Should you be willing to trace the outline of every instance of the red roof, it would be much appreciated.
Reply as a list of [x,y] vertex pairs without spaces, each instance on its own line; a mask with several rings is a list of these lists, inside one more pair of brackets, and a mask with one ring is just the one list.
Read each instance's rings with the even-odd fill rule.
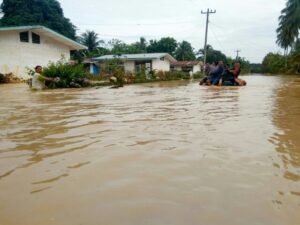
[[195,61],[180,61],[172,62],[171,65],[174,66],[190,66],[199,65],[197,64],[201,63],[201,61],[193,60]]

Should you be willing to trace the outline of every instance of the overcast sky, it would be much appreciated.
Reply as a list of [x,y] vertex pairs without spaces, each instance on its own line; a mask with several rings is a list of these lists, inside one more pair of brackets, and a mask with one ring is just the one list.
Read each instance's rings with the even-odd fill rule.
[[79,34],[88,29],[96,31],[101,39],[108,40],[114,38],[120,39],[128,43],[137,41],[143,35],[147,40],[154,39],[158,39],[165,36],[171,36],[179,41],[186,40],[192,43],[195,49],[203,48],[204,44],[205,26],[206,16],[201,14],[201,10],[205,10],[208,8],[217,10],[217,14],[212,14],[210,18],[210,22],[208,43],[216,49],[220,50],[229,56],[235,57],[235,50],[241,50],[240,55],[253,62],[261,62],[264,56],[269,52],[274,52],[281,51],[276,44],[276,30],[278,23],[278,18],[285,5],[286,0],[177,0],[86,0],[82,1],[66,0],[59,0],[64,10],[65,16],[69,18],[78,28]]

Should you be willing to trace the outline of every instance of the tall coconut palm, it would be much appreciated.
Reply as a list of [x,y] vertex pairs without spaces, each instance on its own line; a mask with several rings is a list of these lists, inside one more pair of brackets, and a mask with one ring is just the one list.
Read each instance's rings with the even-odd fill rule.
[[93,31],[90,31],[88,30],[82,34],[79,39],[82,44],[88,47],[89,52],[91,52],[95,50],[99,47],[99,45],[101,42],[101,40],[99,40],[98,34]]
[[277,30],[277,41],[278,45],[286,50],[289,46],[290,48],[298,38],[299,34],[300,24],[300,0],[288,0],[286,4],[286,7],[281,11],[281,15],[279,18],[279,26]]

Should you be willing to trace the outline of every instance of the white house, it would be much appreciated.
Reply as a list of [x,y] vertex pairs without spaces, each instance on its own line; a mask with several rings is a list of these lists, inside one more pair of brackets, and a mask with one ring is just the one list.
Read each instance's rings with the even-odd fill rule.
[[193,61],[178,61],[171,63],[171,70],[176,71],[190,72],[194,74],[194,73],[201,72],[202,70],[203,63],[200,61],[195,60]]
[[27,78],[27,72],[26,68],[33,68],[38,65],[45,66],[50,62],[55,62],[59,60],[63,57],[68,61],[70,58],[70,51],[73,50],[87,49],[88,48],[52,30],[42,26],[21,26],[17,27],[0,27],[0,73],[4,74],[11,73],[19,77]]
[[146,53],[142,54],[134,54],[112,55],[107,55],[92,59],[91,68],[91,72],[93,71],[93,67],[97,64],[101,67],[101,63],[102,64],[106,61],[112,60],[115,59],[119,59],[122,63],[126,72],[133,72],[131,73],[137,72],[143,69],[145,69],[145,71],[153,71],[151,70],[159,71],[163,71],[165,72],[170,71],[170,66],[172,62],[176,62],[176,58],[175,60],[170,54],[166,53]]

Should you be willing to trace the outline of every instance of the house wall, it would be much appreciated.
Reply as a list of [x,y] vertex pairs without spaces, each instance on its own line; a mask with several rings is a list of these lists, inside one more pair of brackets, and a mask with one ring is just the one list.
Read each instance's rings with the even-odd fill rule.
[[159,59],[154,59],[152,62],[152,69],[154,70],[161,71],[159,70],[167,72],[170,71],[170,61],[166,59],[163,61]]
[[176,71],[182,71],[182,67],[180,66],[175,66],[174,69]]
[[[44,36],[40,36],[41,44],[33,44],[31,38],[31,32],[29,32],[29,43],[20,42],[19,35],[19,31],[9,31],[5,32],[0,32],[0,73],[12,73],[17,76],[23,78],[28,78],[26,67],[33,69],[36,65],[46,66],[50,61],[55,62],[61,59],[62,55],[64,56],[66,60],[70,60],[70,48],[58,42]],[[39,32],[34,32],[37,34]]]
[[124,65],[125,72],[130,72],[134,73],[135,71],[135,62],[133,61],[126,61],[125,60]]
[[201,72],[201,66],[199,65],[194,65],[193,68],[193,73]]

